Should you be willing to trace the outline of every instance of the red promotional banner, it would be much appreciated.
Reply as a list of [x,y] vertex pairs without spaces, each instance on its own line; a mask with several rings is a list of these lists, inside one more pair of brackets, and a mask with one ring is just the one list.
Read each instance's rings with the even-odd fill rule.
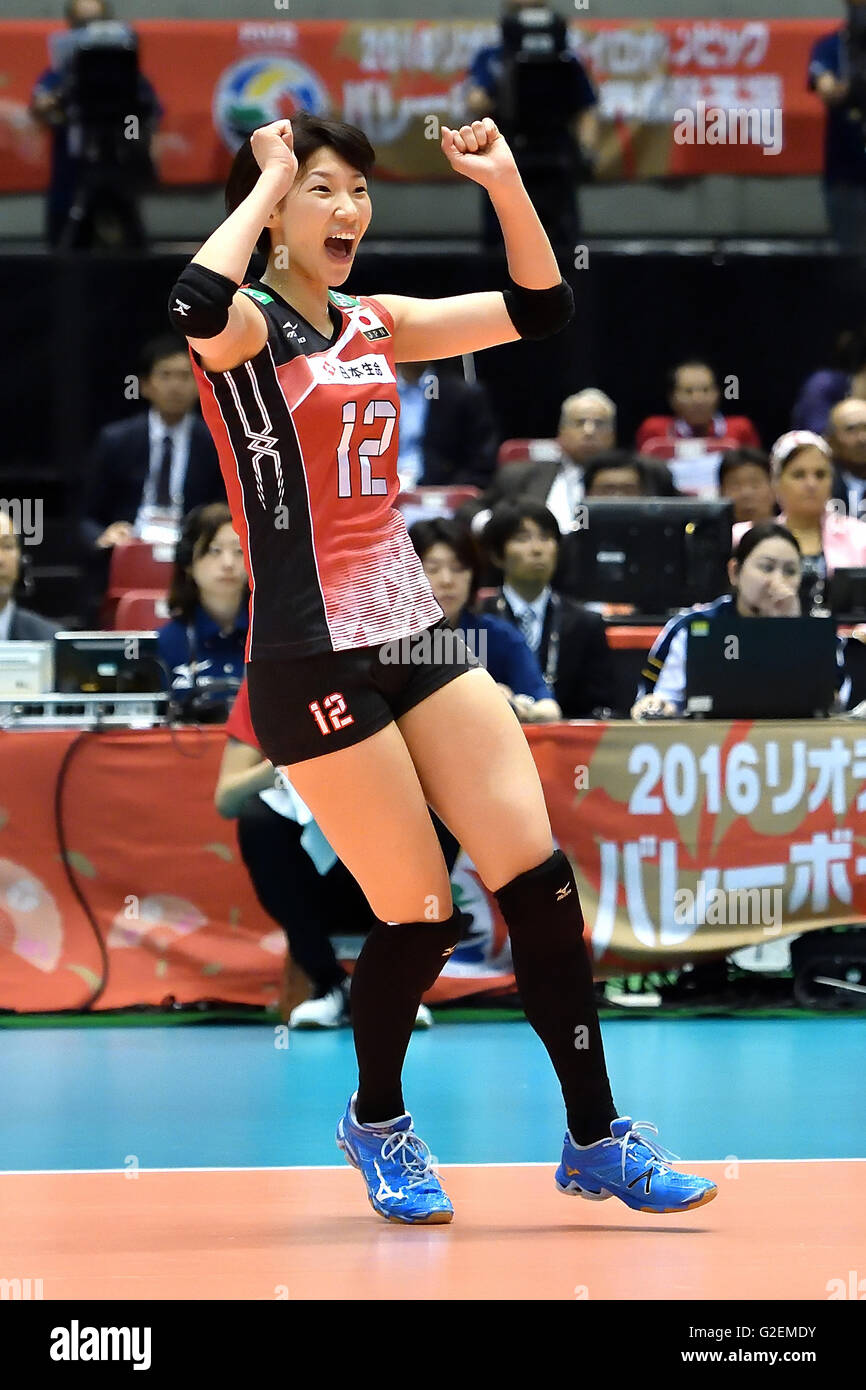
[[[467,21],[146,21],[136,24],[142,69],[155,88],[165,112],[159,135],[158,164],[163,184],[213,184],[225,178],[233,149],[247,130],[303,108],[340,117],[363,128],[378,151],[377,175],[387,179],[454,179],[438,145],[437,120],[453,126],[465,120],[466,73],[479,48],[498,42],[498,24]],[[680,20],[664,21],[576,21],[570,25],[570,43],[585,62],[598,88],[603,129],[601,179],[680,177],[715,173],[812,175],[820,170],[824,113],[821,101],[807,90],[806,75],[812,44],[833,27],[824,20]],[[27,114],[33,86],[49,64],[48,38],[61,27],[45,21],[0,21],[0,191],[15,192],[45,188],[48,178],[48,137]],[[722,129],[703,118],[715,109],[743,112],[737,127]],[[695,127],[677,120],[683,110],[704,113]]]
[[[573,863],[599,977],[665,968],[708,954],[721,955],[820,928],[866,920],[866,736],[851,722],[812,721],[794,724],[565,724],[526,729],[542,780],[555,839]],[[212,797],[226,735],[214,728],[110,732],[8,731],[0,736],[0,1009],[34,1012],[82,1008],[105,977],[97,1009],[215,1000],[265,1006],[277,1001],[285,956],[285,931],[261,910],[239,855],[234,824],[218,817]],[[472,931],[427,997],[428,1003],[514,988],[506,932],[496,904],[463,852],[451,879],[455,900],[472,915]],[[59,780],[59,822],[52,814]]]

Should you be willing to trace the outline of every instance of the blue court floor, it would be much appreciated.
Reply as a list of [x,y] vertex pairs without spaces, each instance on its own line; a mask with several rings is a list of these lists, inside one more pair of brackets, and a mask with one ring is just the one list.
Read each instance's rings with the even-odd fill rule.
[[[224,1024],[191,1026],[10,1029],[2,1034],[3,1065],[0,1069],[0,1171],[157,1169],[328,1166],[342,1162],[332,1136],[356,1077],[351,1032],[285,1034],[268,1025]],[[685,1159],[696,1161],[861,1158],[866,1154],[866,1020],[808,1019],[616,1019],[602,1024],[609,1070],[619,1112],[657,1124],[661,1142]],[[557,1162],[565,1123],[558,1085],[540,1042],[525,1022],[438,1023],[431,1031],[414,1034],[405,1071],[405,1097],[419,1131],[442,1164]]]

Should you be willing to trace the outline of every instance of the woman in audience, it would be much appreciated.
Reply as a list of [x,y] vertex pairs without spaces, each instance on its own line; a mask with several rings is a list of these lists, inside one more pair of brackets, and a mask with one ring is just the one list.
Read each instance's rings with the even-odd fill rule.
[[801,554],[797,539],[783,526],[770,521],[753,525],[740,540],[728,565],[732,593],[721,597],[708,605],[698,605],[668,622],[651,649],[631,715],[635,719],[674,717],[682,713],[686,698],[686,656],[690,621],[697,611],[710,617],[729,608],[741,617],[780,617],[800,615]]
[[470,532],[452,519],[436,518],[416,522],[408,532],[436,599],[453,629],[460,631],[469,649],[487,668],[522,723],[538,723],[562,720],[562,712],[542,674],[537,660],[521,633],[510,623],[500,618],[475,612],[473,607],[478,588],[481,560]]
[[[830,447],[823,438],[808,431],[793,431],[785,434],[773,445],[770,460],[776,496],[782,512],[778,519],[797,539],[802,559],[803,588],[801,594],[803,610],[807,612],[823,603],[825,582],[837,568],[866,566],[866,523],[846,515],[832,503],[833,470]],[[733,538],[735,545],[753,523],[745,522],[733,526]]]
[[175,556],[174,570],[168,598],[171,621],[159,632],[159,656],[165,668],[169,688],[186,715],[209,722],[223,721],[244,677],[245,648],[248,625],[248,584],[241,547],[232,526],[230,510],[223,502],[195,507],[187,516]]

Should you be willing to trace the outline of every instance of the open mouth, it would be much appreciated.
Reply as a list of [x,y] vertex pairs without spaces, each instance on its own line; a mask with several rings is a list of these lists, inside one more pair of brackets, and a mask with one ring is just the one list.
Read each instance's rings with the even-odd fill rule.
[[325,243],[326,250],[331,259],[339,263],[346,263],[350,260],[355,243],[355,238],[353,234],[345,235],[336,235],[326,238]]

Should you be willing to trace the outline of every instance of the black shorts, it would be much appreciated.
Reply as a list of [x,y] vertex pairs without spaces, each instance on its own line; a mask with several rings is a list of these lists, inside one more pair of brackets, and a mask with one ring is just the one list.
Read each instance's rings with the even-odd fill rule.
[[251,721],[264,755],[278,768],[355,745],[385,727],[442,686],[467,671],[483,665],[444,618],[415,636],[375,646],[287,659],[257,658],[246,666]]

